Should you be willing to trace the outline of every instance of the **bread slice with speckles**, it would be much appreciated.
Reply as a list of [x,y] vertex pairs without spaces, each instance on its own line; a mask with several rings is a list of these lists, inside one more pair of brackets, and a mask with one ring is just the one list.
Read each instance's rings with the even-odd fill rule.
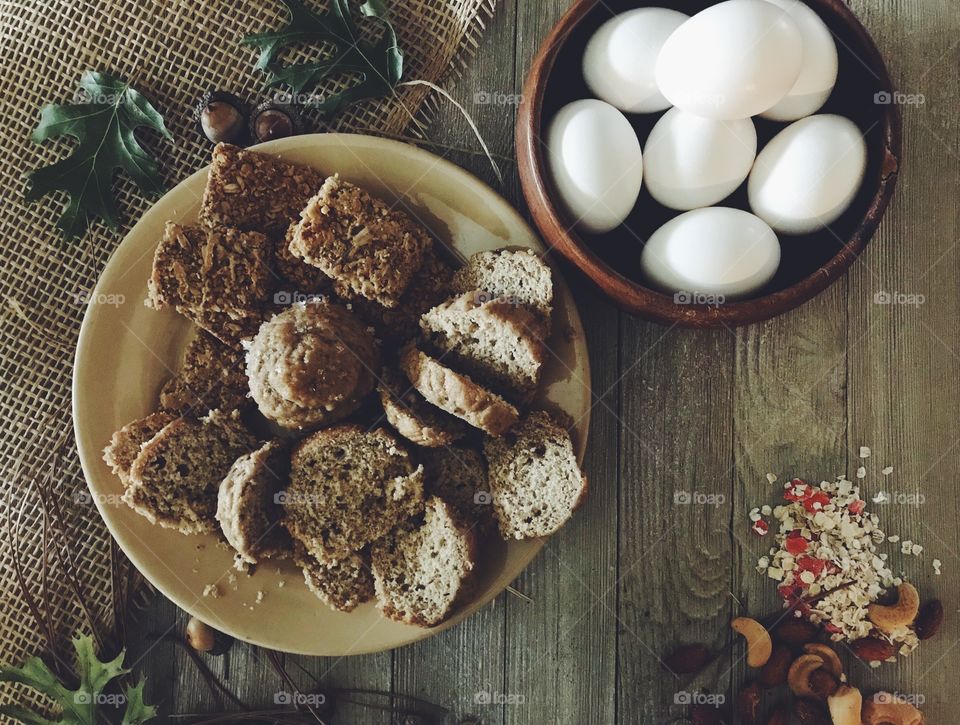
[[488,438],[484,443],[484,454],[488,462],[490,490],[501,533],[505,539],[526,539],[551,535],[564,525],[587,494],[587,479],[580,470],[568,431],[545,411],[533,411],[501,438]]
[[372,564],[378,605],[385,616],[395,620],[424,627],[435,626],[447,618],[468,593],[471,574],[477,562],[477,547],[475,534],[460,520],[453,507],[435,496],[427,501],[422,523],[411,521],[398,528],[393,534],[374,544],[372,551]]

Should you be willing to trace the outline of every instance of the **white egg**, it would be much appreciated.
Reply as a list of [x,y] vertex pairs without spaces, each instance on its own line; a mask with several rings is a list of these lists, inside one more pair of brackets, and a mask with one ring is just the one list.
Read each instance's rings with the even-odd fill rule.
[[721,120],[743,119],[764,112],[784,98],[798,80],[803,56],[803,46],[799,29],[789,14],[766,0],[726,0],[695,15],[676,30],[665,43],[657,61],[656,76],[659,89],[673,105],[698,115]]
[[812,116],[793,123],[778,134],[759,153],[748,183],[748,199],[753,211],[779,232],[790,234],[808,234],[832,223],[843,214],[855,197],[863,181],[867,162],[866,144],[857,126],[847,118],[829,114]]
[[643,151],[644,161],[644,181],[651,196],[663,205],[673,209],[686,210],[716,204],[728,196],[740,186],[749,174],[757,153],[757,135],[752,119],[722,121],[700,117],[674,107],[658,121],[649,135]]
[[616,15],[604,23],[588,41],[583,58],[583,74],[587,85],[595,96],[626,112],[647,113],[662,111],[671,105],[657,89],[655,70],[657,58],[665,41],[689,16],[674,10],[662,8],[640,8]]
[[655,287],[670,293],[717,295],[732,299],[748,296],[763,288],[774,276],[780,261],[780,246],[775,234],[766,223],[748,212],[724,207],[712,207],[685,212],[660,227],[648,240],[641,255],[641,269],[648,282]]
[[795,21],[800,31],[804,49],[804,55],[799,77],[787,96],[762,114],[764,118],[777,121],[793,121],[816,113],[824,104],[831,94],[836,83],[838,72],[838,52],[832,33],[816,12],[801,0],[767,0],[787,11]]
[[579,229],[592,233],[608,232],[623,222],[635,204],[642,185],[643,169],[641,146],[633,128],[621,112],[608,103],[594,99],[573,101],[561,109],[551,121],[547,136],[547,147],[553,180],[563,202]]

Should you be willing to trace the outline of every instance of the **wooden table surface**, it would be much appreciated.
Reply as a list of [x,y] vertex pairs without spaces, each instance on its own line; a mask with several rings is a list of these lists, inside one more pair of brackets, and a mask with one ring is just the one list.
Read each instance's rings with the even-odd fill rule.
[[[683,714],[675,700],[687,683],[664,674],[658,658],[679,641],[699,641],[722,647],[733,615],[773,613],[779,604],[772,584],[754,571],[755,561],[769,543],[750,534],[746,513],[754,506],[775,502],[779,491],[765,480],[766,472],[818,480],[857,470],[861,444],[873,448],[867,489],[920,493],[922,503],[876,506],[886,529],[925,545],[922,556],[901,565],[924,595],[943,599],[948,617],[944,631],[908,659],[876,669],[850,662],[850,679],[867,691],[884,688],[924,698],[929,723],[956,722],[959,581],[960,375],[960,204],[960,14],[955,0],[853,0],[852,5],[888,61],[895,85],[923,102],[903,106],[905,153],[898,191],[878,234],[850,274],[804,307],[762,325],[705,332],[666,328],[621,314],[567,268],[589,338],[594,404],[586,469],[592,484],[589,501],[513,585],[525,598],[506,592],[470,620],[425,642],[391,652],[343,659],[286,657],[288,668],[305,687],[311,673],[331,686],[365,688],[420,696],[487,723],[661,723]],[[449,88],[474,117],[505,171],[504,195],[523,209],[513,158],[513,122],[524,75],[542,38],[570,3],[566,0],[502,0],[466,73]],[[184,627],[184,614],[159,595],[142,621],[133,651],[165,713],[209,712],[217,706],[183,651],[168,643],[154,645],[148,635]],[[208,660],[245,703],[262,706],[284,687],[260,650],[238,643],[225,656]],[[469,127],[449,108],[434,125],[431,138],[440,146],[475,149]],[[713,670],[711,687],[728,694],[747,674],[736,650]],[[439,149],[453,160],[497,186],[482,155]],[[333,723],[389,723],[388,715],[366,708],[346,708]],[[709,503],[682,504],[677,493],[714,494]],[[877,294],[892,293],[901,303],[879,304]],[[934,575],[932,559],[942,559],[943,575]],[[896,467],[891,477],[879,475],[887,464]]]

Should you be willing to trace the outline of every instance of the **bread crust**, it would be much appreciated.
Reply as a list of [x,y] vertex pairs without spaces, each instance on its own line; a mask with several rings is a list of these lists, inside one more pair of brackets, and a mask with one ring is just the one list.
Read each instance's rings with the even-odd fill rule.
[[428,448],[436,448],[451,445],[464,436],[467,429],[461,420],[450,415],[427,402],[416,390],[412,389],[406,379],[388,369],[383,369],[377,389],[388,421],[399,434],[414,444]]
[[516,408],[497,394],[480,386],[470,378],[454,371],[410,344],[403,349],[400,355],[400,367],[412,384],[428,402],[480,429],[492,436],[500,436],[518,421],[519,414]]

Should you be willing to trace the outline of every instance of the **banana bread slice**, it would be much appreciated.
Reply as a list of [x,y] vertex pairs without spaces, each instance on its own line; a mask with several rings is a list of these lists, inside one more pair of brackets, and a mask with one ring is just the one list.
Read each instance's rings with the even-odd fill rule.
[[476,383],[469,377],[455,372],[409,343],[400,353],[400,367],[411,383],[426,401],[480,429],[493,436],[498,436],[517,422],[519,415],[517,409],[500,396]]
[[129,473],[134,462],[140,453],[142,445],[154,437],[163,428],[176,417],[165,412],[155,412],[143,418],[129,423],[113,434],[110,442],[104,450],[103,459],[126,487],[129,483]]
[[260,559],[282,556],[291,553],[292,543],[286,531],[279,523],[280,509],[277,499],[288,480],[290,457],[289,449],[282,441],[271,441],[236,460],[219,486],[217,501],[216,518],[227,542],[234,548],[240,561],[255,565]]
[[163,386],[160,393],[160,409],[183,415],[192,413],[201,415],[214,408],[227,410],[239,407],[246,403],[249,390],[245,369],[245,355],[241,345],[228,345],[201,329],[187,347],[182,365],[178,373]]
[[433,242],[425,229],[404,213],[393,209],[383,201],[335,175],[326,179],[319,191],[307,204],[289,247],[295,256],[319,268],[333,279],[337,292],[345,297],[355,294],[377,302],[387,308],[397,307],[413,276],[421,266],[424,254]]
[[199,421],[184,417],[173,420],[142,446],[139,454],[131,466],[128,485],[123,497],[126,503],[153,523],[185,533],[213,532],[217,525],[215,517],[219,485],[236,459],[256,446],[256,440],[240,421],[239,412],[235,410],[228,413],[213,411]]
[[503,249],[476,253],[470,257],[466,265],[457,271],[453,280],[453,286],[458,294],[481,289],[489,299],[499,298],[509,302],[528,305],[537,311],[545,322],[549,332],[549,321],[551,317],[554,294],[551,270],[541,257],[532,250],[514,250]]
[[463,600],[469,590],[470,576],[477,562],[477,545],[474,533],[460,521],[453,508],[435,496],[427,501],[422,523],[407,522],[392,534],[374,544],[372,551],[372,564],[378,605],[385,616],[395,620],[424,627],[434,626],[446,619]]
[[416,445],[431,448],[450,445],[461,438],[466,434],[466,427],[461,420],[428,403],[410,384],[406,378],[388,368],[384,368],[377,388],[387,420],[399,434]]
[[480,291],[470,291],[441,304],[426,312],[421,319],[421,328],[429,349],[476,380],[518,402],[527,403],[536,391],[547,351],[542,340],[544,332],[542,320],[535,312],[525,306],[504,301],[500,298],[487,300]]
[[324,563],[342,559],[384,535],[405,519],[421,510],[423,505],[423,467],[416,465],[394,437],[382,429],[369,432],[357,425],[340,425],[317,432],[300,443],[292,454],[290,486],[279,495],[283,508],[282,521],[293,537],[312,555]]
[[501,533],[505,539],[525,539],[551,535],[563,525],[585,498],[587,491],[587,480],[580,470],[568,431],[544,411],[533,411],[501,438],[488,438],[484,444],[484,453],[488,463],[490,488]]
[[322,563],[308,553],[302,546],[298,544],[295,556],[296,563],[302,570],[307,587],[320,599],[334,609],[346,612],[352,611],[358,605],[374,598],[374,583],[371,569],[370,556],[368,552],[351,553],[341,559],[327,563]]
[[479,450],[462,446],[448,446],[424,451],[422,457],[425,473],[425,495],[439,497],[454,507],[470,525],[476,527],[478,534],[494,528],[494,517],[486,463]]
[[208,227],[231,226],[247,231],[254,230],[265,233],[272,237],[282,237],[289,224],[297,219],[301,211],[323,183],[326,174],[307,166],[287,162],[275,155],[246,150],[222,142],[214,148],[211,165],[199,215],[200,222]]

